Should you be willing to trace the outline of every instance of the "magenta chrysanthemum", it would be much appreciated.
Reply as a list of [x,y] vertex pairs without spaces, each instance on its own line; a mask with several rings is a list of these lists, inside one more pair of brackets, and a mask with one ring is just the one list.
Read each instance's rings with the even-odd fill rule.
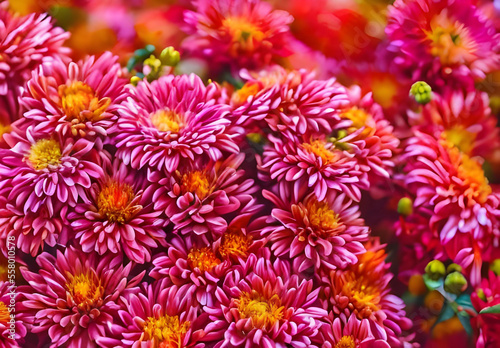
[[168,178],[160,179],[159,183],[163,187],[156,191],[153,197],[155,204],[155,209],[164,210],[167,216],[174,226],[174,230],[182,234],[200,236],[205,242],[217,240],[227,228],[227,222],[223,217],[238,210],[242,213],[246,213],[257,210],[259,207],[252,196],[257,190],[252,179],[244,180],[244,171],[239,168],[245,157],[244,154],[228,156],[225,160],[214,162],[205,163],[199,160],[184,166],[180,166],[177,171]]
[[20,300],[21,294],[17,288],[15,288],[15,283],[12,279],[12,283],[5,281],[0,281],[0,348],[20,348],[24,342],[22,338],[26,335],[27,332],[25,318],[17,311],[20,306],[16,306],[16,301]]
[[328,269],[344,268],[348,265],[357,262],[356,254],[366,251],[361,242],[368,241],[368,227],[364,227],[364,222],[356,205],[342,193],[331,193],[323,201],[319,201],[314,194],[310,194],[296,201],[282,192],[277,196],[268,191],[264,191],[264,196],[276,206],[272,211],[272,217],[280,224],[276,226],[268,226],[263,232],[271,243],[271,247],[276,256],[286,255],[292,259],[294,268],[300,273],[311,267],[317,270],[321,267]]
[[121,299],[122,303],[118,313],[119,320],[111,325],[111,337],[97,337],[98,346],[105,348],[123,347],[132,348],[140,347],[159,348],[183,347],[190,348],[203,348],[203,344],[197,343],[204,334],[202,329],[207,323],[207,315],[198,315],[197,308],[192,306],[190,301],[192,294],[188,292],[188,286],[179,287],[175,286],[167,286],[166,281],[158,281],[152,284],[143,283],[140,288],[132,289]]
[[499,37],[492,23],[477,9],[475,1],[469,0],[397,0],[389,11],[389,24],[385,29],[390,41],[389,50],[398,54],[395,63],[401,66],[415,80],[421,79],[435,82],[442,87],[444,82],[435,80],[440,76],[448,78],[454,75],[484,78],[485,74],[500,67],[500,52]]
[[288,44],[292,38],[288,26],[294,19],[285,11],[274,10],[270,4],[259,0],[237,0],[233,1],[221,0],[197,0],[195,4],[197,12],[189,11],[184,12],[185,29],[190,35],[183,43],[183,47],[194,56],[200,56],[210,60],[210,63],[220,67],[227,65],[237,68],[257,68],[268,64],[276,58],[291,54]]
[[48,334],[51,340],[50,348],[54,348],[63,346],[72,347],[100,347],[96,343],[97,337],[107,337],[108,324],[113,322],[113,316],[119,308],[116,302],[125,289],[136,285],[142,277],[142,273],[132,280],[127,281],[132,264],[123,267],[121,257],[109,255],[102,258],[95,254],[85,254],[70,247],[66,249],[64,253],[58,251],[56,257],[44,252],[36,259],[40,270],[35,273],[22,266],[21,273],[29,285],[22,288],[26,300],[21,304],[26,308],[26,321],[32,325],[31,331],[36,334]]
[[230,153],[238,152],[238,147],[232,140],[228,130],[230,122],[226,117],[229,111],[229,107],[217,104],[212,95],[217,92],[217,87],[212,84],[206,87],[197,75],[185,75],[177,76],[169,75],[152,82],[140,82],[137,87],[129,86],[127,99],[120,105],[119,112],[120,116],[113,130],[114,144],[118,147],[117,156],[136,169],[146,167],[151,170],[157,170],[173,173],[183,161],[191,162],[195,156],[216,161],[222,158],[222,151]]
[[66,137],[85,138],[102,147],[102,142],[107,135],[109,130],[116,120],[117,103],[126,80],[121,77],[121,68],[117,62],[118,57],[107,52],[97,59],[93,56],[77,63],[72,62],[67,64],[60,59],[54,59],[51,64],[42,65],[33,75],[28,84],[27,91],[21,100],[27,110],[23,116],[33,124],[36,132],[50,133],[55,131]]
[[153,208],[152,196],[158,187],[146,181],[144,176],[129,168],[116,159],[112,164],[105,166],[105,175],[90,187],[89,194],[90,202],[77,204],[73,211],[68,215],[74,236],[84,252],[96,252],[101,255],[110,252],[114,254],[124,252],[129,259],[138,263],[151,262],[151,250],[161,245],[165,245],[164,239],[166,235],[162,228],[168,223],[161,210],[157,210]]
[[268,258],[264,249],[260,258],[253,254],[248,257],[247,261],[232,269],[227,275],[222,286],[216,290],[217,305],[213,306],[206,306],[205,310],[213,322],[207,325],[206,329],[207,335],[204,340],[214,347],[258,347],[273,348],[288,345],[295,347],[317,347],[311,344],[311,338],[317,335],[322,323],[320,319],[327,315],[326,311],[315,306],[317,300],[319,288],[313,290],[312,281],[300,280],[297,275],[292,275],[288,264],[278,259],[273,264]]

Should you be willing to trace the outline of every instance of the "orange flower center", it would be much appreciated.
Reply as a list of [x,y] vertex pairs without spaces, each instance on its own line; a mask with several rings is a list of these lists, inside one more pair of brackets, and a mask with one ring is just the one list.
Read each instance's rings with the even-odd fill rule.
[[281,306],[281,302],[278,295],[274,294],[271,298],[267,299],[255,291],[254,290],[251,294],[244,291],[236,301],[241,318],[251,318],[253,326],[260,329],[269,330],[275,323],[283,318],[284,306]]
[[136,212],[137,207],[130,204],[135,196],[132,188],[130,185],[113,181],[109,181],[101,190],[97,199],[97,207],[101,215],[106,217],[109,221],[113,222],[124,223],[130,220],[131,216]]
[[42,170],[50,166],[56,166],[60,164],[61,150],[58,142],[52,139],[41,139],[31,146],[30,151],[27,157],[29,162],[35,170]]
[[163,110],[158,110],[158,111],[151,115],[151,121],[156,129],[162,132],[178,133],[182,127],[182,117],[174,111],[170,110]]
[[75,81],[68,85],[61,85],[58,90],[61,106],[69,121],[74,121],[74,123],[83,123],[87,121],[97,121],[101,119],[101,115],[104,113],[111,103],[111,99],[107,98],[99,99],[91,87],[80,81]]
[[197,248],[192,248],[187,256],[188,263],[192,269],[198,268],[201,272],[210,271],[216,266],[222,262],[216,257],[216,256],[212,250],[208,247],[204,247],[199,249]]
[[145,341],[153,341],[152,345],[147,346],[153,348],[178,348],[183,347],[183,343],[184,337],[190,326],[190,322],[181,323],[178,316],[170,316],[166,315],[159,318],[149,317],[145,323],[143,329]]
[[358,272],[347,271],[344,275],[342,290],[344,295],[349,297],[349,305],[353,307],[356,311],[359,319],[367,318],[374,312],[380,310],[380,290],[377,285],[377,279],[364,274],[358,274]]
[[475,160],[462,153],[461,164],[458,168],[458,176],[468,187],[464,194],[470,199],[477,202],[482,203],[486,202],[488,196],[492,193],[492,189],[488,182],[487,178],[485,177],[484,172],[480,164]]
[[253,51],[255,47],[254,46],[256,42],[261,42],[265,37],[265,35],[257,25],[251,22],[244,17],[227,17],[222,22],[222,27],[226,29],[230,36],[233,43],[233,47],[231,49],[231,54],[236,55],[238,49],[245,51]]
[[320,202],[315,199],[309,199],[305,204],[308,213],[308,217],[310,225],[319,230],[330,230],[338,228],[340,224],[339,221],[339,215],[332,210],[330,208],[327,202],[323,201]]
[[457,125],[443,132],[443,136],[446,141],[450,144],[457,147],[460,151],[468,155],[470,155],[474,147],[475,142],[476,138],[476,134],[468,131],[462,125]]
[[367,122],[371,121],[371,115],[364,110],[355,106],[346,110],[341,113],[341,117],[348,119],[352,121],[352,126],[347,130],[351,133],[363,127],[365,128],[360,136],[367,137],[373,135],[374,129],[368,126]]
[[354,348],[356,347],[354,339],[353,340],[352,336],[342,336],[335,346],[335,348]]
[[207,197],[211,192],[211,185],[207,173],[204,171],[193,171],[182,175],[181,182],[181,190],[185,193],[190,192],[194,194],[201,200]]
[[236,257],[240,257],[245,258],[248,254],[248,250],[250,242],[249,238],[242,234],[237,232],[232,232],[228,233],[225,233],[222,238],[222,242],[219,248],[219,253],[223,258]]
[[250,96],[254,96],[260,91],[260,87],[258,83],[252,82],[247,82],[243,87],[233,93],[232,98],[233,103],[238,106],[244,104]]
[[2,125],[4,124],[0,123],[0,138],[1,138],[3,134],[9,133],[11,129],[11,126],[7,124],[8,125]]
[[321,158],[323,162],[323,164],[327,164],[332,163],[336,160],[338,155],[333,151],[329,148],[326,147],[327,143],[323,141],[319,140],[314,140],[309,143],[305,143],[301,146],[307,151]]
[[88,311],[98,306],[104,294],[104,290],[99,279],[92,272],[88,272],[85,274],[79,274],[75,276],[71,275],[68,275],[69,281],[66,286],[72,297],[79,309]]
[[4,302],[0,301],[0,323],[7,323],[10,319],[10,313],[8,308],[5,304]]

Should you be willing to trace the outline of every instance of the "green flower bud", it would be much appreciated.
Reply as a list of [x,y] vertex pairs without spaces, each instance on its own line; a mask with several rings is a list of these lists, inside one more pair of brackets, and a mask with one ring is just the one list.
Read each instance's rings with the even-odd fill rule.
[[432,99],[432,91],[431,87],[425,82],[423,81],[419,81],[414,83],[411,87],[410,91],[410,95],[412,95],[419,104],[425,104],[429,103]]
[[486,303],[487,299],[483,290],[482,289],[478,289],[477,292],[478,297],[483,301],[485,301]]
[[411,199],[407,197],[404,197],[399,200],[397,208],[398,213],[406,217],[407,216],[411,215],[413,211],[413,203]]
[[130,80],[130,83],[135,86],[139,85],[138,84],[141,80],[141,78],[137,76],[132,76]]
[[498,277],[500,274],[500,259],[495,259],[490,265],[490,270],[493,271]]
[[437,280],[441,278],[446,274],[446,270],[445,266],[441,261],[437,260],[433,260],[426,265],[425,271],[429,278],[433,280]]
[[449,265],[448,264],[447,271],[448,274],[454,272],[462,272],[462,267],[460,265],[453,263]]
[[180,59],[180,53],[171,46],[166,48],[161,52],[160,57],[161,62],[165,65],[170,66],[175,66],[179,63]]
[[467,286],[467,281],[463,274],[459,272],[453,272],[449,274],[448,274],[444,282],[444,290],[450,293],[458,295],[459,294],[466,290]]

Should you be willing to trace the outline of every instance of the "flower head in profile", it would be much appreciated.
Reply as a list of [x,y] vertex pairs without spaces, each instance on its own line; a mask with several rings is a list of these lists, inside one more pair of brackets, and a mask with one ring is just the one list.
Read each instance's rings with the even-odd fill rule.
[[234,68],[258,68],[266,65],[277,58],[289,55],[291,52],[288,47],[289,42],[292,38],[288,28],[293,19],[287,12],[273,9],[269,3],[258,0],[238,0],[234,1],[218,0],[196,0],[196,11],[188,11],[184,12],[185,30],[190,36],[183,42],[183,46],[192,56],[200,56],[209,60],[211,64],[215,64],[215,69],[228,65]]
[[294,267],[299,273],[313,267],[317,272],[320,268],[329,269],[343,268],[358,261],[356,255],[365,251],[362,242],[368,241],[368,229],[361,218],[357,205],[343,193],[333,192],[320,202],[314,194],[303,195],[298,201],[289,197],[282,191],[279,196],[265,190],[263,195],[275,205],[271,215],[279,224],[266,227],[263,232],[271,243],[271,247],[276,256],[286,255],[292,259]]
[[117,62],[118,57],[107,52],[97,58],[93,56],[81,61],[67,64],[60,59],[55,59],[49,64],[43,65],[33,73],[32,79],[28,81],[27,91],[21,100],[26,109],[24,116],[34,127],[35,131],[48,133],[57,132],[65,137],[84,138],[102,147],[102,141],[107,137],[109,130],[116,120],[117,102],[126,80],[121,77],[121,68]]
[[223,153],[235,153],[239,151],[238,147],[232,139],[229,130],[230,121],[227,117],[230,107],[217,104],[215,96],[218,92],[218,88],[213,83],[206,87],[198,76],[193,74],[176,76],[170,75],[161,77],[151,83],[144,81],[139,82],[137,88],[129,85],[127,91],[127,97],[121,104],[119,108],[120,116],[112,132],[113,136],[113,142],[118,148],[116,155],[126,164],[130,164],[134,169],[147,168],[150,172],[159,171],[168,174],[174,173],[182,162],[191,162],[196,157],[217,161],[222,158]]
[[110,252],[114,254],[124,253],[129,259],[138,263],[151,262],[151,250],[161,245],[165,245],[164,239],[166,235],[162,228],[167,224],[166,218],[161,210],[155,210],[152,201],[152,197],[158,186],[147,182],[145,175],[127,167],[120,160],[115,160],[112,164],[105,162],[105,175],[92,184],[89,190],[89,202],[77,204],[73,211],[68,216],[74,236],[84,252],[96,252],[100,255]]
[[241,214],[257,210],[260,206],[252,195],[258,190],[252,179],[244,179],[245,171],[239,168],[245,158],[244,154],[228,156],[225,160],[204,162],[199,160],[180,167],[171,177],[160,179],[159,183],[162,187],[154,193],[153,199],[156,210],[163,210],[174,226],[174,230],[184,235],[201,238],[206,243],[217,240],[227,228],[227,223],[224,218],[237,211]]
[[207,322],[207,316],[198,312],[197,307],[193,307],[191,302],[192,294],[188,292],[189,286],[178,287],[168,285],[167,281],[157,281],[152,284],[143,283],[140,287],[127,290],[125,295],[121,298],[121,305],[118,311],[118,318],[110,327],[111,334],[107,336],[101,336],[96,339],[100,347],[106,348],[123,347],[132,348],[139,347],[162,348],[184,347],[189,348],[203,348],[203,344],[198,343],[203,335],[203,329]]
[[445,85],[445,81],[451,78],[479,78],[484,79],[486,73],[498,69],[500,62],[500,50],[499,39],[494,26],[481,12],[476,6],[476,2],[471,0],[440,0],[436,1],[424,0],[397,0],[389,11],[389,24],[385,29],[390,41],[389,50],[395,52],[397,57],[394,61],[416,80],[432,81],[441,88]]
[[[0,281],[0,348],[19,348],[23,342],[23,338],[27,333],[26,325],[24,315],[12,309],[18,309],[19,309],[19,304],[12,308],[10,304],[14,304],[21,299],[19,289],[14,289],[14,297],[11,293],[15,284],[7,281]],[[11,319],[15,320],[14,329],[14,339],[12,339],[11,323]]]
[[43,335],[49,334],[51,341],[51,348],[60,347],[64,345],[72,347],[99,347],[96,343],[96,339],[102,336],[106,337],[108,324],[113,321],[113,316],[119,308],[117,304],[119,298],[126,288],[135,286],[142,279],[143,273],[131,280],[127,281],[132,265],[122,266],[122,257],[109,254],[103,258],[95,254],[85,254],[70,247],[63,252],[59,251],[55,257],[45,252],[37,257],[37,263],[40,268],[38,272],[32,272],[25,267],[21,267],[21,273],[29,285],[23,287],[23,295],[27,299],[22,303],[26,313],[26,322],[32,325],[31,333]]
[[322,324],[320,319],[327,315],[326,311],[316,306],[319,288],[313,290],[312,281],[302,280],[296,275],[292,274],[288,264],[278,259],[273,264],[269,259],[269,252],[263,249],[260,257],[252,253],[245,262],[235,267],[226,275],[223,285],[216,290],[216,297],[218,301],[214,306],[206,306],[205,310],[209,315],[211,321],[206,328],[207,336],[203,339],[215,347],[272,347],[289,344],[294,347],[314,347],[311,343],[311,338],[317,335]]

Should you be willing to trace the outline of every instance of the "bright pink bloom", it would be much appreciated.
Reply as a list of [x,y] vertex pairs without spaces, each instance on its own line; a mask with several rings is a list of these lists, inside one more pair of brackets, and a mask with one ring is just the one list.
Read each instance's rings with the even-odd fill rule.
[[[19,348],[23,346],[24,341],[23,337],[27,334],[25,316],[19,312],[20,304],[16,302],[20,301],[22,293],[18,288],[14,288],[15,282],[11,283],[7,281],[0,281],[0,348]],[[15,315],[14,334],[12,334],[11,327],[11,315]],[[14,290],[13,295],[11,294],[11,290]],[[15,339],[11,339],[13,335]]]

